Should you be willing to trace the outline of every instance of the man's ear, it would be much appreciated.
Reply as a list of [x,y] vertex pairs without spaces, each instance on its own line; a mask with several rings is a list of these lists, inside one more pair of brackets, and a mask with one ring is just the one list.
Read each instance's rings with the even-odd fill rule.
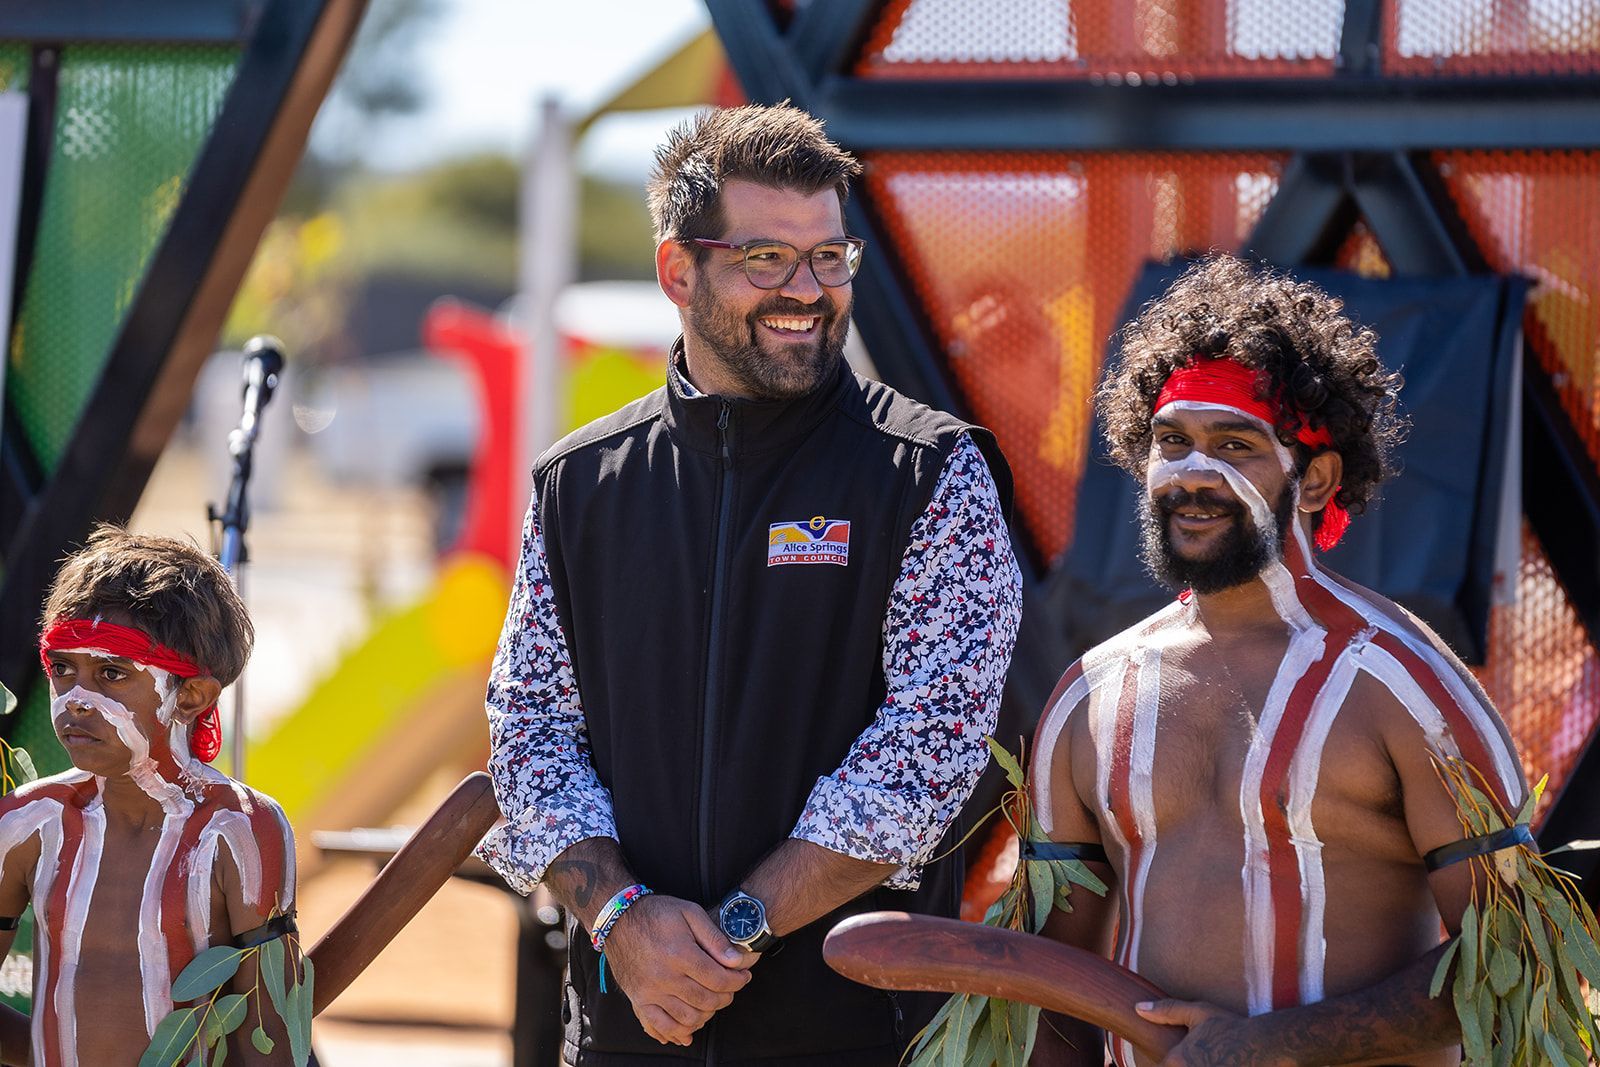
[[173,714],[174,720],[185,725],[192,724],[202,712],[216,703],[222,689],[221,683],[215,678],[208,675],[202,675],[181,681]]
[[658,283],[663,292],[673,303],[681,308],[687,308],[691,302],[697,266],[693,253],[681,242],[669,239],[658,244],[655,258]]
[[1342,457],[1335,451],[1329,450],[1318,454],[1310,462],[1300,484],[1299,509],[1306,513],[1314,513],[1322,510],[1334,496],[1342,481]]

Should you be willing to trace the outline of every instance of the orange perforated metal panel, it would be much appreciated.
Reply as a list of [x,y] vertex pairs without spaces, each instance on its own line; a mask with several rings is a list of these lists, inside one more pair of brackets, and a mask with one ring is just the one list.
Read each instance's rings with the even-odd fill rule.
[[1559,585],[1536,537],[1525,527],[1515,603],[1496,607],[1491,616],[1489,657],[1477,674],[1511,729],[1531,781],[1546,773],[1551,777],[1540,813],[1541,817],[1566,782],[1600,716],[1600,659]]
[[1383,66],[1386,73],[1408,75],[1538,75],[1600,72],[1600,5],[1593,0],[1392,0],[1384,5]]
[[1335,254],[1334,264],[1337,268],[1370,278],[1389,278],[1392,273],[1392,268],[1379,243],[1365,220],[1358,219]]
[[1529,350],[1549,372],[1570,418],[1594,460],[1600,464],[1600,360],[1596,360],[1600,339],[1600,152],[1474,152],[1436,152],[1434,159],[1467,226],[1492,269],[1501,273],[1521,273],[1535,281],[1524,326]]
[[1192,78],[1325,76],[1333,71],[1341,36],[1344,0],[890,0],[872,27],[857,64],[857,73],[865,77],[1084,78],[1112,82],[1176,84]]
[[1277,187],[1283,157],[1265,154],[1197,153],[1178,154],[878,153],[867,155],[866,189],[946,357],[952,378],[979,421],[995,430],[1017,474],[1017,504],[1040,556],[1053,560],[1069,542],[1077,487],[1088,446],[1091,395],[1107,340],[1118,326],[1128,292],[1143,261],[1184,252],[1239,248]]

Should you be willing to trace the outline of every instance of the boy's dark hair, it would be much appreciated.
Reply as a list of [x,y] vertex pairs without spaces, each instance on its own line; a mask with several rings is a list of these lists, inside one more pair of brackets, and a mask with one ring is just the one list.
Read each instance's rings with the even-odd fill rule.
[[1281,406],[1277,437],[1295,457],[1301,475],[1314,452],[1296,440],[1303,412],[1312,428],[1327,428],[1344,467],[1337,502],[1353,513],[1363,511],[1379,482],[1393,473],[1393,454],[1407,427],[1395,409],[1401,376],[1384,369],[1375,356],[1376,334],[1341,314],[1343,303],[1316,287],[1227,255],[1213,255],[1193,266],[1121,331],[1120,357],[1104,378],[1095,396],[1114,461],[1142,481],[1149,462],[1154,403],[1169,375],[1198,356],[1223,356],[1265,373],[1264,398],[1276,398]]
[[226,687],[241,674],[253,646],[254,629],[242,600],[220,564],[192,543],[166,537],[131,533],[114,525],[102,524],[94,530],[81,549],[67,558],[52,584],[41,616],[44,629],[65,618],[89,618],[111,611],[125,612],[136,626],[160,643],[191,658]]
[[[825,137],[821,121],[786,102],[773,106],[754,105],[706,110],[675,128],[656,152],[654,169],[647,185],[648,202],[657,241],[715,238],[723,231],[720,194],[727,180],[744,180],[812,195],[830,187],[836,191],[842,207],[848,197],[848,182],[862,172],[859,161]],[[691,245],[697,261],[705,250]]]

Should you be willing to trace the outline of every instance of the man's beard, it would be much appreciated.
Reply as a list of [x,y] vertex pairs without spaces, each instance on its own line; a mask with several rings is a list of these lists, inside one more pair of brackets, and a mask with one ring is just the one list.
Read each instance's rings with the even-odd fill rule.
[[[849,303],[841,308],[826,289],[815,303],[807,304],[775,295],[747,315],[740,315],[721,302],[705,282],[695,287],[688,310],[688,327],[710,347],[725,374],[733,379],[744,394],[760,399],[790,399],[807,394],[830,378],[841,359],[849,328]],[[762,347],[759,335],[767,330],[757,321],[762,317],[820,317],[818,337],[807,343],[784,343],[773,337],[771,351]]]
[[[1274,509],[1275,536],[1268,537],[1249,520],[1248,511],[1240,501],[1205,489],[1192,493],[1178,488],[1158,496],[1146,494],[1141,509],[1142,559],[1152,576],[1162,585],[1177,592],[1188,588],[1199,594],[1213,594],[1256,579],[1268,564],[1278,560],[1294,519],[1295,482],[1285,484]],[[1209,512],[1227,515],[1227,527],[1202,556],[1180,557],[1171,543],[1172,514],[1194,504]]]

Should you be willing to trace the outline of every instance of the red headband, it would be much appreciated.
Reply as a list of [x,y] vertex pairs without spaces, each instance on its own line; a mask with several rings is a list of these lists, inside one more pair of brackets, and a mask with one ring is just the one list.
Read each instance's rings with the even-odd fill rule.
[[[186,679],[210,673],[187,656],[158,642],[141,630],[91,619],[63,619],[52,625],[42,636],[40,642],[40,660],[48,672],[49,667],[48,652],[85,648],[101,650],[137,663],[166,671],[180,678]],[[220,753],[222,741],[220,718],[217,707],[213,704],[197,717],[191,739],[191,751],[199,758],[208,762]]]
[[[1188,366],[1177,369],[1169,376],[1157,398],[1154,410],[1157,414],[1171,402],[1190,402],[1229,407],[1255,417],[1276,428],[1281,409],[1276,399],[1263,399],[1261,395],[1262,373],[1224,357],[1196,356]],[[1339,542],[1349,525],[1350,514],[1331,498],[1323,509],[1323,518],[1315,537],[1316,549],[1326,552]],[[1312,428],[1302,413],[1296,440],[1313,449],[1332,447],[1332,437],[1326,427]]]

